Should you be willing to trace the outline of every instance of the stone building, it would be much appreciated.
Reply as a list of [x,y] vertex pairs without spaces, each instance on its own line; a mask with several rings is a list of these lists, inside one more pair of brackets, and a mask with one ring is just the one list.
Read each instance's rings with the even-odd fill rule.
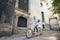
[[[17,19],[15,20],[15,27],[20,28],[21,29],[22,28],[23,29],[24,28],[24,29],[28,27],[32,27],[33,28],[33,23],[32,22],[33,22],[33,16],[36,16],[37,19],[40,19],[43,24],[43,27],[44,25],[49,24],[49,18],[52,15],[51,11],[49,9],[51,4],[50,2],[50,0],[44,0],[42,1],[42,0],[38,0],[38,1],[37,0],[16,0],[16,6],[15,7],[16,10],[15,10],[15,19]],[[24,22],[20,21],[23,20]],[[26,27],[23,26],[25,25]],[[23,25],[23,23],[25,24]],[[25,19],[27,19],[25,20]],[[27,22],[26,21],[27,20]],[[28,25],[28,24],[30,24]],[[49,4],[50,4],[50,5]],[[25,21],[24,20],[25,20]],[[27,26],[26,25],[27,25]],[[18,27],[19,26],[19,27]],[[45,26],[46,27],[46,26]]]
[[[3,23],[8,23],[9,25],[12,26],[12,29],[14,33],[22,33],[25,32],[26,30],[29,27],[33,28],[33,16],[36,16],[37,19],[40,19],[42,23],[43,22],[43,25],[45,23],[47,24],[49,23],[49,16],[50,14],[48,13],[47,9],[48,10],[46,4],[42,1],[41,0],[6,0],[6,2],[4,4],[0,4],[0,5],[5,5],[5,7],[3,6],[3,10],[2,11],[0,10],[0,13],[4,14],[1,16],[1,14],[0,14],[0,18],[2,18],[1,22],[3,22]],[[0,6],[0,8],[2,8],[2,6]],[[2,0],[0,1],[1,2]],[[4,12],[3,11],[4,10]],[[4,9],[5,9],[5,10]],[[5,14],[6,13],[6,14]],[[48,15],[47,14],[48,14]],[[22,31],[23,30],[23,31]]]
[[19,28],[22,29],[20,28],[25,29],[28,27],[34,28],[33,27],[33,16],[36,16],[36,18],[41,20],[42,22],[41,18],[40,14],[41,16],[40,12],[41,8],[40,10],[40,0],[36,1],[38,0],[16,0],[15,13],[15,19],[14,17],[15,23],[14,21],[15,28],[16,26],[19,30]]
[[[14,18],[14,22],[13,23],[14,27],[15,31],[14,29],[15,33],[20,33],[18,32],[22,33],[22,34],[26,32],[27,27],[29,27],[30,15],[30,13],[28,11],[28,2],[30,1],[26,0],[16,0],[15,11]],[[22,30],[23,32],[23,33],[21,32]],[[20,29],[21,29],[21,30],[20,31]]]
[[40,14],[41,16],[40,11],[41,9],[40,8],[41,4],[40,6],[40,0],[36,1],[38,0],[16,0],[15,10],[14,19],[14,24],[13,22],[14,26],[14,28],[16,31],[17,29],[19,33],[19,29],[21,34],[22,33],[20,29],[25,30],[26,29],[30,27],[33,28],[33,16],[36,16],[36,18],[41,20],[42,22],[41,18]]
[[[13,27],[13,19],[15,7],[16,0],[0,0],[0,37],[2,35],[7,35],[9,32],[11,34]],[[7,34],[5,34],[5,33],[6,33]]]

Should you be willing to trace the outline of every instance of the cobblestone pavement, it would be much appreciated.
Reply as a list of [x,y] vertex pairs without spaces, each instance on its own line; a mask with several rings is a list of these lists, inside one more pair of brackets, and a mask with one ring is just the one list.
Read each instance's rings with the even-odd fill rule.
[[1,37],[0,40],[59,40],[60,36],[60,32],[56,31],[43,31],[43,34],[39,36],[31,37],[33,38],[28,39],[24,36],[16,37]]

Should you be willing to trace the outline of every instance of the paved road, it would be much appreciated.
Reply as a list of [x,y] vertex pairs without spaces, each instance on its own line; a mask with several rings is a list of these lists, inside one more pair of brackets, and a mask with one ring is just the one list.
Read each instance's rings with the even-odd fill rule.
[[60,36],[60,32],[54,31],[45,31],[44,30],[43,35],[33,37],[29,39],[28,39],[24,36],[20,37],[4,37],[0,38],[0,40],[55,40],[59,40]]

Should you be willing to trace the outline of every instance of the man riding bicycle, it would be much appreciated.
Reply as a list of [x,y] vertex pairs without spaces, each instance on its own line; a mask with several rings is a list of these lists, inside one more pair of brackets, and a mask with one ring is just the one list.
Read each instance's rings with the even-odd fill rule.
[[38,31],[37,30],[38,23],[37,25],[38,22],[35,16],[33,17],[34,19],[33,23],[34,25],[34,32]]

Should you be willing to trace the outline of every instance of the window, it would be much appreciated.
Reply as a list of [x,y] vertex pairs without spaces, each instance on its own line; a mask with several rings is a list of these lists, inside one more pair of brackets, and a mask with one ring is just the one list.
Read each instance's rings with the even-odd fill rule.
[[44,12],[41,12],[42,17],[42,21],[43,23],[45,19],[44,18]]
[[16,26],[21,27],[27,27],[27,19],[21,16],[18,18],[18,25]]
[[19,3],[18,7],[23,10],[28,11],[28,8],[29,0],[19,0],[18,5]]

